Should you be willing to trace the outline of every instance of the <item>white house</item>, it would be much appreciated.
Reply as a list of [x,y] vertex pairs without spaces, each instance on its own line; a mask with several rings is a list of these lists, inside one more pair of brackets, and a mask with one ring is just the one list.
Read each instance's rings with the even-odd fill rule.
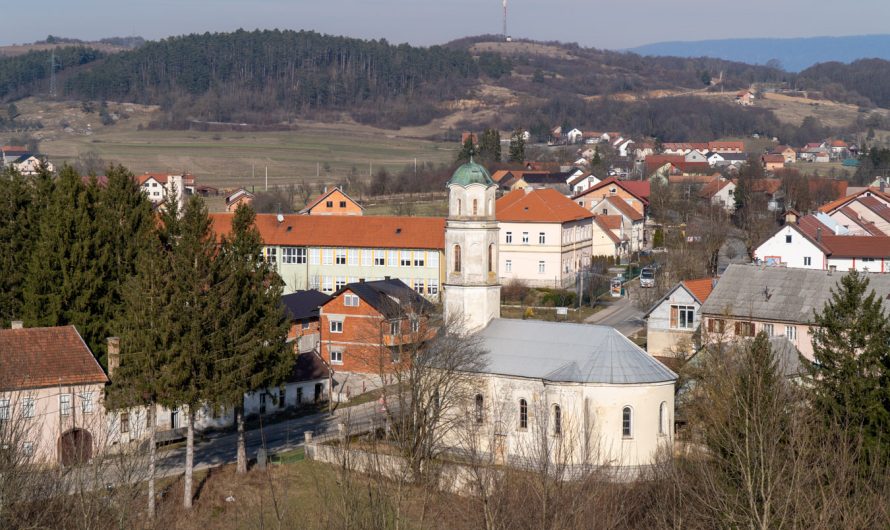
[[689,355],[694,350],[694,335],[701,325],[699,312],[702,305],[708,298],[717,280],[710,278],[681,281],[665,294],[644,316],[647,322],[647,350],[651,355],[672,357]]
[[625,200],[618,196],[607,196],[595,204],[591,209],[597,216],[621,216],[623,226],[629,227],[628,240],[628,250],[632,252],[643,250],[647,242],[646,238],[645,219],[643,215],[628,204]]
[[155,205],[159,205],[171,198],[175,198],[180,205],[184,202],[186,196],[194,192],[194,186],[189,190],[187,185],[186,178],[193,179],[190,175],[178,175],[154,173],[146,173],[136,177],[138,183],[141,187],[147,198]]
[[655,463],[658,450],[669,450],[673,443],[674,384],[678,376],[611,327],[500,318],[499,229],[488,209],[471,212],[458,209],[458,203],[474,198],[485,204],[498,187],[485,171],[472,163],[459,168],[449,182],[449,215],[445,227],[447,279],[444,295],[445,319],[474,334],[485,357],[484,365],[468,371],[473,398],[458,415],[475,425],[477,446],[468,449],[468,436],[449,436],[442,442],[456,451],[473,449],[507,465],[528,466],[532,448],[544,445],[555,448],[542,458],[565,463],[569,477],[576,469],[600,465],[625,477]]
[[890,237],[879,236],[848,235],[847,229],[836,222],[825,214],[803,216],[795,223],[787,223],[755,250],[752,258],[767,265],[809,269],[847,271],[853,269],[861,271],[880,272],[890,272]]
[[735,196],[736,184],[731,180],[719,177],[704,185],[698,193],[703,198],[709,200],[712,204],[721,206],[730,213],[735,210]]
[[21,175],[31,176],[35,175],[39,172],[41,165],[44,165],[49,172],[53,172],[55,169],[52,163],[48,161],[45,157],[27,154],[19,157],[11,162],[10,165],[16,169]]
[[574,284],[577,273],[586,268],[590,264],[593,214],[553,189],[526,189],[512,191],[496,201],[496,215],[500,231],[499,240],[499,276],[502,283],[519,280],[533,286],[560,287]]
[[684,155],[684,159],[686,163],[709,163],[708,157],[700,151],[695,148]]
[[580,142],[583,136],[583,132],[576,128],[569,130],[565,135],[566,139],[567,139],[568,143],[574,144]]

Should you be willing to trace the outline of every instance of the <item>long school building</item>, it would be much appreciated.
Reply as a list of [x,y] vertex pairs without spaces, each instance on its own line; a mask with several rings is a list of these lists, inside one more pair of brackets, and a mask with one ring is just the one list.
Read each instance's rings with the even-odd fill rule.
[[[391,278],[399,279],[430,300],[439,300],[444,278],[444,218],[380,216],[321,216],[257,214],[256,225],[265,244],[264,252],[268,261],[273,264],[285,283],[285,294],[306,289],[315,289],[330,294],[350,283]],[[211,214],[214,230],[219,235],[230,234],[233,214]]]

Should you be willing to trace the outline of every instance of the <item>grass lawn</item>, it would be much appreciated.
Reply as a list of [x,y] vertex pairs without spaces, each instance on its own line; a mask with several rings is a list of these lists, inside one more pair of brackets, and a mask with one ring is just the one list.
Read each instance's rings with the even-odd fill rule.
[[[527,318],[535,320],[552,321],[581,322],[605,307],[598,305],[593,308],[586,306],[579,309],[571,308],[568,309],[568,315],[564,316],[556,315],[556,308],[536,308],[532,309],[532,315]],[[502,306],[500,315],[504,318],[522,318],[527,313],[521,307],[506,307]]]

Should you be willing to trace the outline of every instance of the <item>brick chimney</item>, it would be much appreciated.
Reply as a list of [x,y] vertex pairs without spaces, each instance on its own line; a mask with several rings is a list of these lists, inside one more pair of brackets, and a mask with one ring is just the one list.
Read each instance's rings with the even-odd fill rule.
[[15,320],[11,321],[11,329],[23,329],[23,321],[19,320]]
[[107,337],[107,345],[108,373],[109,379],[112,379],[114,374],[119,367],[120,363],[120,341],[119,337]]

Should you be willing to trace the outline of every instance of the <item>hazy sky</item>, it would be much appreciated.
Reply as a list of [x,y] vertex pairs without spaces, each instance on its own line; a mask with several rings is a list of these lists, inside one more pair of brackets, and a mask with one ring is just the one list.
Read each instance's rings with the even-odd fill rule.
[[[196,32],[262,28],[311,29],[321,32],[425,45],[443,43],[458,37],[501,32],[501,0],[167,0],[132,1],[80,0],[33,0],[12,2],[4,8],[0,33],[0,44],[31,42],[51,34],[86,39],[136,34],[151,39]],[[659,41],[743,37],[785,37],[887,33],[890,14],[889,0],[848,0],[839,4],[834,0],[634,0],[629,2],[592,0],[510,0],[509,33],[515,37],[571,42],[603,48],[623,48]]]

